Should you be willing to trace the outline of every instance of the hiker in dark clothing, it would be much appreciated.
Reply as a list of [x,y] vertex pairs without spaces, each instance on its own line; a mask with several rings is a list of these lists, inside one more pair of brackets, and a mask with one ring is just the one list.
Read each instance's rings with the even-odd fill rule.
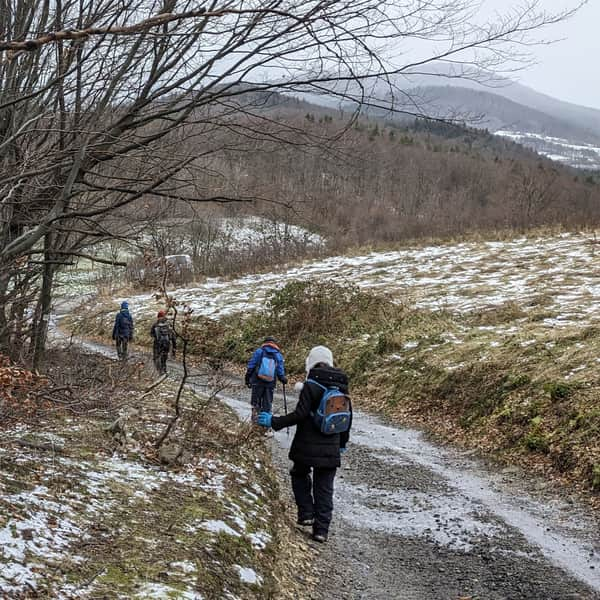
[[313,527],[313,540],[320,542],[326,542],[333,511],[333,487],[336,470],[340,465],[340,455],[346,451],[352,419],[351,414],[351,407],[349,403],[350,417],[345,433],[323,434],[315,423],[314,416],[325,393],[324,388],[338,388],[341,393],[348,394],[348,380],[346,374],[339,369],[333,367],[333,357],[331,351],[323,346],[317,346],[311,350],[306,360],[307,380],[301,386],[299,400],[294,411],[285,416],[274,416],[266,412],[261,412],[258,418],[258,424],[267,427],[271,427],[276,431],[286,427],[296,425],[296,430],[288,456],[294,462],[290,472],[293,491],[298,510],[298,525]]
[[126,360],[128,356],[128,343],[133,340],[133,335],[134,329],[133,320],[128,308],[128,302],[125,301],[121,303],[120,311],[116,316],[112,334],[112,338],[115,342],[119,360]]
[[166,312],[162,310],[157,313],[157,321],[152,325],[150,333],[153,340],[153,354],[155,367],[160,375],[166,374],[166,365],[169,353],[172,347],[172,355],[174,359],[176,355],[176,335],[167,320]]
[[245,378],[245,385],[252,389],[251,400],[253,422],[256,422],[257,414],[262,411],[271,412],[274,392],[277,379],[281,381],[283,385],[287,384],[287,379],[285,373],[284,359],[276,340],[271,337],[267,337],[261,346],[253,354],[248,363]]

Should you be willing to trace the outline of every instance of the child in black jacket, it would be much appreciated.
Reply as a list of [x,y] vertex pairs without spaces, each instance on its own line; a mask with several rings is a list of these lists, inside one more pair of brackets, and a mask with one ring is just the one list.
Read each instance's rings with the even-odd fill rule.
[[[277,431],[286,427],[296,425],[296,430],[288,457],[294,462],[291,471],[292,486],[298,510],[298,524],[313,527],[313,539],[320,542],[326,542],[333,511],[333,487],[336,470],[340,465],[340,454],[345,451],[349,438],[349,430],[341,434],[326,435],[320,432],[311,415],[318,407],[324,392],[322,387],[310,381],[306,381],[302,386],[299,400],[294,411],[285,416],[273,416],[267,412],[260,413],[258,421],[259,425],[270,427]],[[307,380],[314,380],[323,386],[339,388],[341,392],[348,394],[348,380],[346,374],[333,366],[333,356],[330,350],[323,346],[317,346],[311,350],[306,360]]]

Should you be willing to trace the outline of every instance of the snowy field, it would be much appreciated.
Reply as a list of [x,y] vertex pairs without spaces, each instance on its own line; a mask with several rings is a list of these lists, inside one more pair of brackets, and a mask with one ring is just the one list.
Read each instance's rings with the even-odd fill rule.
[[535,150],[540,154],[550,159],[576,168],[587,169],[600,169],[600,147],[588,143],[574,144],[567,139],[555,137],[529,132],[516,132],[505,130],[495,131],[496,135],[508,138],[518,143]]
[[[194,309],[194,314],[216,318],[238,311],[252,311],[261,305],[271,290],[294,280],[316,279],[355,284],[363,288],[387,294],[397,301],[419,308],[466,313],[514,302],[525,308],[529,305],[543,306],[548,317],[542,322],[549,327],[589,324],[600,319],[600,249],[591,235],[565,234],[555,237],[521,238],[509,241],[477,242],[408,248],[391,252],[376,252],[359,256],[340,256],[306,263],[281,272],[252,275],[232,280],[210,279],[199,286],[172,290],[173,297]],[[153,311],[158,307],[151,293],[128,298],[134,316]]]
[[259,217],[239,217],[237,218],[220,218],[215,225],[219,232],[215,243],[231,250],[244,251],[250,246],[259,246],[264,243],[277,244],[293,243],[317,246],[325,242],[320,236],[301,227],[281,222],[272,221]]

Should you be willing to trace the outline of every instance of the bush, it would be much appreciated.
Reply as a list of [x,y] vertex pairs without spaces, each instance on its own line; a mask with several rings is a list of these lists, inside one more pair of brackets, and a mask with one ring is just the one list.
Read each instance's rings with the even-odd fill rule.
[[546,436],[541,433],[537,432],[529,432],[525,437],[524,441],[527,448],[531,451],[546,454],[549,452],[549,442]]
[[242,361],[247,359],[249,353],[268,335],[278,337],[285,355],[287,370],[292,373],[303,373],[305,356],[312,346],[322,344],[331,348],[338,363],[357,376],[362,375],[361,369],[368,369],[376,358],[374,349],[370,343],[358,341],[373,336],[373,343],[377,343],[379,333],[383,331],[399,331],[404,315],[403,308],[384,297],[362,291],[356,286],[310,280],[291,282],[273,293],[267,301],[263,310],[251,315],[236,315],[224,318],[217,327],[220,331],[213,330],[206,347],[212,346],[211,353],[230,360]]
[[544,391],[549,394],[551,401],[557,401],[569,398],[573,390],[573,386],[569,384],[562,382],[549,382],[544,385]]
[[388,312],[396,312],[398,307],[383,297],[361,291],[357,286],[348,284],[344,286],[330,282],[299,281],[289,283],[284,287],[274,292],[266,306],[266,317],[278,333],[290,341],[309,338],[316,339],[330,336],[341,337],[350,337],[367,332],[379,331],[386,320]]
[[549,452],[550,446],[548,437],[542,429],[543,423],[542,417],[538,415],[530,420],[530,430],[526,435],[524,439],[525,446],[531,451],[546,454]]

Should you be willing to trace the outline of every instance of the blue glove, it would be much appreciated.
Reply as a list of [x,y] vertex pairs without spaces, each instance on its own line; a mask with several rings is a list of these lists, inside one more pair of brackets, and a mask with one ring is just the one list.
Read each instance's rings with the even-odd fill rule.
[[260,412],[257,421],[258,425],[268,428],[272,427],[271,426],[272,420],[272,414],[267,412]]
[[340,450],[340,455],[344,455],[346,453],[347,449],[346,447],[341,447]]

